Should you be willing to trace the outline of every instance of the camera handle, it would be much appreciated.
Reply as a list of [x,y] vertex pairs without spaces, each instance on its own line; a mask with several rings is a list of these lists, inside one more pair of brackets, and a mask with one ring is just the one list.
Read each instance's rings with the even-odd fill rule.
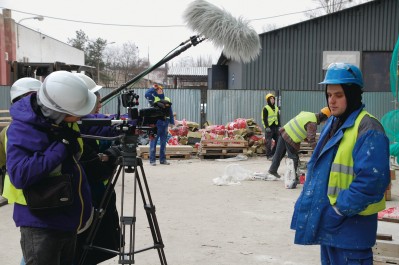
[[[79,265],[83,265],[88,251],[94,249],[119,255],[118,264],[134,264],[134,254],[146,251],[152,249],[156,249],[158,253],[161,265],[167,265],[162,238],[155,212],[155,205],[153,204],[148,184],[144,170],[142,159],[136,155],[137,141],[138,135],[126,135],[120,139],[122,144],[121,149],[122,155],[117,160],[118,166],[115,174],[110,178],[104,194],[98,208],[95,212],[94,216],[82,255],[80,258]],[[98,231],[102,218],[109,203],[113,192],[120,175],[122,176],[121,180],[122,182],[120,216],[120,247],[119,251],[104,248],[93,245],[93,242]],[[141,195],[153,240],[153,245],[139,250],[135,250],[135,235],[136,213],[136,207],[137,185]],[[134,173],[133,211],[131,216],[124,215],[125,173]],[[128,234],[129,244],[125,240]]]

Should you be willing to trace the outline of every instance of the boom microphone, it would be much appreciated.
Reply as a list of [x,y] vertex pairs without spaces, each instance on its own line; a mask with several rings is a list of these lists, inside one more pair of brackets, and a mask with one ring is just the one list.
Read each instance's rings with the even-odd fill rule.
[[249,25],[249,22],[240,17],[236,19],[228,12],[219,8],[216,6],[203,0],[195,0],[188,6],[183,15],[183,17],[188,27],[202,35],[206,38],[213,42],[216,47],[223,48],[223,54],[228,58],[246,63],[254,59],[259,55],[261,47],[259,37],[255,30]]

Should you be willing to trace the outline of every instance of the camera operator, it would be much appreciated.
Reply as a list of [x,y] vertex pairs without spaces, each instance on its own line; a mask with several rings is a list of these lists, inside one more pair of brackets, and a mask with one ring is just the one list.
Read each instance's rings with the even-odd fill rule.
[[[116,148],[110,147],[112,142],[105,140],[99,140],[83,138],[83,153],[80,160],[89,182],[93,207],[97,210],[104,195],[109,178],[112,177],[116,168],[116,160],[120,155],[120,151]],[[113,189],[111,199],[106,208],[99,227],[93,241],[93,245],[104,248],[119,251],[120,239],[119,215],[116,206],[116,195]],[[80,77],[97,97],[97,102],[93,113],[82,118],[108,118],[113,118],[99,113],[101,107],[101,97],[99,90],[103,87],[96,84],[91,78],[86,75],[77,73],[76,75]],[[90,249],[86,254],[84,264],[94,265],[109,259],[117,255],[111,253],[94,249]],[[112,136],[115,134],[112,127],[108,126],[88,126],[80,125],[80,132],[91,135]],[[78,233],[74,264],[79,264],[90,230],[88,227],[86,230]]]
[[[89,218],[91,211],[91,205],[90,192],[87,179],[79,161],[82,151],[82,142],[78,134],[79,129],[76,123],[80,118],[92,112],[96,103],[96,97],[81,79],[69,72],[63,71],[56,71],[47,76],[37,93],[24,97],[12,105],[10,111],[12,121],[7,131],[7,168],[11,183],[16,189],[23,189],[23,196],[16,199],[13,216],[16,226],[20,227],[21,235],[21,247],[26,264],[33,264],[44,265],[51,264],[68,265],[72,264],[75,250],[77,231],[84,227]],[[54,192],[54,188],[61,188],[62,193]],[[43,193],[47,196],[37,196]]]
[[155,83],[152,88],[148,89],[145,94],[146,99],[149,101],[150,105],[156,107],[165,111],[165,115],[164,119],[157,119],[156,124],[157,130],[156,137],[152,138],[150,142],[150,165],[156,166],[156,147],[159,138],[160,140],[160,151],[159,158],[160,164],[167,165],[171,164],[166,160],[166,147],[168,131],[168,127],[174,125],[174,118],[170,99],[164,95],[163,87]]

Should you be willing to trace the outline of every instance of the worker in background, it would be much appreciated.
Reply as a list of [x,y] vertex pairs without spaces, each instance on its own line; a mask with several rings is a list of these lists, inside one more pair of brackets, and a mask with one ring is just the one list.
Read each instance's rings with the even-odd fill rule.
[[319,113],[307,112],[303,111],[301,112],[287,123],[280,129],[280,135],[275,154],[273,157],[272,163],[268,171],[268,173],[280,179],[280,176],[277,172],[281,161],[287,152],[289,161],[287,170],[291,171],[287,174],[285,174],[285,187],[290,189],[295,188],[299,181],[297,174],[297,170],[299,161],[299,157],[300,143],[305,140],[310,144],[313,149],[316,147],[316,139],[317,125],[327,120],[332,115],[328,107],[323,107]]
[[[262,122],[265,129],[266,149],[266,156],[268,160],[272,160],[272,158],[275,152],[278,141],[279,132],[280,124],[280,113],[278,108],[275,103],[275,96],[269,92],[265,97],[267,103],[264,107],[262,111]],[[274,140],[274,145],[272,149],[272,140]]]
[[163,88],[163,86],[156,84],[155,82],[152,87],[148,89],[147,90],[145,93],[145,97],[148,101],[150,106],[153,106],[156,96],[157,97],[161,98],[159,99],[164,99]]
[[148,101],[149,101],[150,105],[160,109],[164,112],[165,115],[164,118],[156,120],[156,127],[157,129],[156,136],[150,140],[150,166],[156,166],[156,147],[159,138],[160,144],[160,149],[159,158],[160,164],[165,165],[171,165],[166,159],[166,147],[168,132],[168,128],[174,126],[174,120],[173,111],[171,106],[172,104],[170,99],[164,95],[163,87],[154,83],[154,86],[146,91],[145,96]]
[[[10,90],[11,105],[13,104],[22,98],[26,96],[36,92],[41,87],[42,82],[36,79],[30,77],[27,77],[16,80],[13,84]],[[0,168],[2,171],[0,182],[0,195],[3,191],[3,186],[6,170],[5,165],[6,167],[6,162],[5,143],[6,133],[8,125],[1,130],[0,135]],[[8,180],[10,178],[7,176]]]
[[325,91],[328,105],[332,115],[328,120],[322,130],[319,140],[308,164],[307,177],[302,191],[295,205],[291,225],[291,229],[295,230],[295,243],[303,245],[321,245],[321,265],[364,264],[373,264],[373,254],[372,247],[376,244],[377,226],[377,213],[385,208],[384,194],[390,182],[389,147],[389,141],[380,122],[364,109],[362,102],[363,84],[363,78],[360,69],[355,65],[344,63],[333,63],[328,67],[324,81],[320,83],[326,85]]
[[[27,264],[47,265],[52,264],[71,265],[74,256],[77,231],[86,226],[92,210],[88,181],[79,161],[82,151],[82,142],[78,135],[79,128],[76,123],[80,118],[92,112],[96,103],[96,97],[81,79],[69,72],[63,71],[56,71],[47,76],[42,85],[37,92],[23,98],[12,105],[10,111],[12,121],[7,131],[7,157],[6,166],[13,188],[11,192],[11,199],[15,202],[13,216],[16,226],[20,228],[22,253]],[[62,192],[54,192],[54,188],[62,187]]]

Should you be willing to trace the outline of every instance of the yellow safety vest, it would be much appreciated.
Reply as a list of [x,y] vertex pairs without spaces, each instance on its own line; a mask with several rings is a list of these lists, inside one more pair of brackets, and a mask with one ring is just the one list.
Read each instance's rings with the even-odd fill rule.
[[290,120],[287,124],[283,126],[286,132],[295,143],[299,143],[304,140],[307,136],[307,132],[305,128],[305,126],[308,122],[312,122],[316,123],[317,121],[316,115],[314,114],[315,113],[302,111],[296,116]]
[[[362,110],[356,119],[354,126],[345,130],[344,134],[339,146],[336,154],[331,168],[328,186],[328,196],[331,205],[335,205],[338,195],[340,191],[348,189],[350,185],[355,177],[353,167],[354,163],[352,155],[353,149],[357,139],[358,133],[358,128],[360,123],[362,119],[365,115],[369,115],[372,117],[374,117],[367,112],[368,111]],[[371,215],[385,209],[385,197],[382,200],[376,203],[370,204],[366,209],[359,213],[359,215]]]
[[[160,98],[155,96],[154,99],[154,103],[160,101],[161,99]],[[163,99],[169,102],[171,102],[171,100],[167,97],[166,97]]]
[[[9,204],[16,203],[23,205],[27,205],[26,200],[23,193],[23,190],[21,189],[16,188],[11,182],[8,173],[6,173],[4,181],[4,185],[3,192],[2,196],[7,199]],[[61,174],[61,165],[58,165],[50,174],[50,176],[56,176]],[[81,150],[79,156],[80,156],[83,151],[83,142],[81,138],[78,138],[78,142]],[[71,128],[75,130],[75,131],[79,131],[79,128],[77,123],[73,123]],[[5,136],[5,149],[6,151],[7,141],[7,136]]]
[[[266,108],[268,112],[268,124],[269,126],[273,124],[275,121],[278,126],[278,110],[279,110],[277,106],[275,106],[275,110],[273,112],[273,109],[268,105],[267,105],[263,108]],[[262,112],[262,122],[264,126],[265,127],[266,127],[264,123],[263,122],[263,110]]]

